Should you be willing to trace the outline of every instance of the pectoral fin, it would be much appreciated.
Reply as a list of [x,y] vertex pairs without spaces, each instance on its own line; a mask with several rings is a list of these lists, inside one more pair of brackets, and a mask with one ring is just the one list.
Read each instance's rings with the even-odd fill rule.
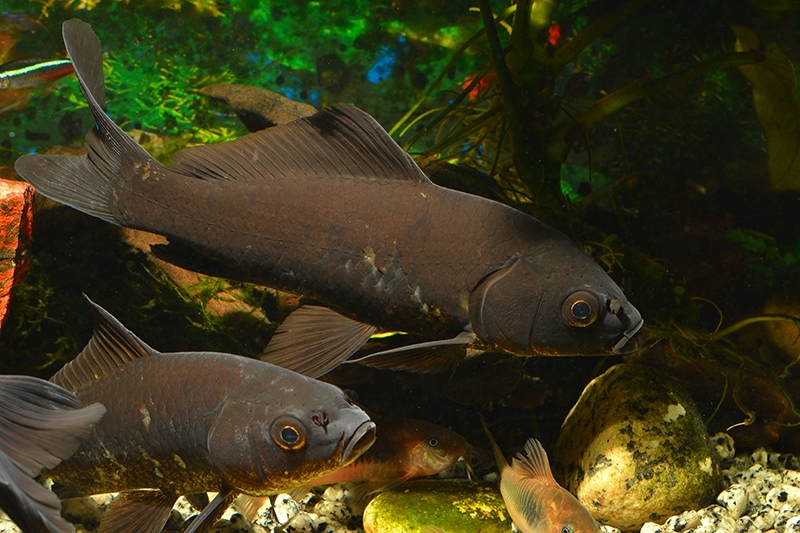
[[210,529],[213,525],[224,513],[233,502],[238,494],[229,487],[223,487],[216,496],[202,512],[194,518],[190,525],[185,531],[185,533],[204,533]]
[[[257,516],[259,511],[270,498],[267,496],[253,496],[245,494],[241,494],[236,499],[233,505],[236,511],[243,515],[244,518],[249,522],[253,522]],[[295,500],[299,500],[299,498],[295,498]]]
[[159,491],[147,490],[149,491],[134,491],[121,493],[111,504],[102,518],[99,533],[157,533],[161,532],[177,499],[177,495],[169,494]]
[[464,331],[452,339],[429,341],[400,347],[371,354],[354,360],[346,361],[348,363],[358,363],[369,367],[396,370],[403,370],[420,373],[435,373],[442,372],[463,361],[466,356],[466,347],[475,340],[475,336],[472,332]]
[[376,330],[374,326],[355,321],[325,307],[307,305],[299,308],[289,315],[278,328],[266,348],[262,360],[297,372],[316,379],[325,374],[346,360],[362,347]]

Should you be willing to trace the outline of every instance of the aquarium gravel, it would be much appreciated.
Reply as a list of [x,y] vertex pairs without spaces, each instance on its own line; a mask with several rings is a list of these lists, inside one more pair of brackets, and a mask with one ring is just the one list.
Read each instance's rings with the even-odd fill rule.
[[[750,454],[735,454],[733,438],[720,432],[712,438],[721,457],[727,487],[717,496],[717,503],[700,510],[690,510],[669,518],[662,524],[647,522],[641,529],[641,533],[800,533],[800,456],[770,452],[761,447]],[[222,519],[212,528],[211,533],[260,533],[282,531],[289,533],[359,533],[364,531],[359,516],[353,515],[347,503],[348,489],[341,485],[332,485],[319,494],[309,492],[297,502],[287,494],[279,495],[262,507],[252,524],[247,523],[234,509],[229,509]],[[100,509],[108,505],[112,498],[107,495],[72,500],[65,503],[65,512],[73,521],[95,526]],[[180,498],[165,529],[165,533],[179,532],[183,530],[182,523],[196,512],[184,498]],[[21,531],[0,512],[0,533],[21,533]],[[620,533],[615,527],[603,526],[604,533]],[[77,533],[94,531],[78,526]]]

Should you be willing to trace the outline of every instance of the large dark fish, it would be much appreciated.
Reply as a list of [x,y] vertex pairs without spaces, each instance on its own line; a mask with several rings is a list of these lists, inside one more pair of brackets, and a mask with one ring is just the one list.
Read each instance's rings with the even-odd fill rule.
[[289,316],[268,347],[268,360],[317,377],[357,351],[378,327],[415,333],[431,341],[387,352],[368,361],[375,366],[431,371],[444,369],[463,356],[468,343],[525,356],[618,353],[643,324],[641,316],[607,274],[565,235],[506,205],[435,185],[368,114],[348,105],[334,105],[317,114],[245,136],[230,143],[189,148],[174,154],[171,167],[160,164],[103,113],[104,95],[100,44],[89,25],[74,19],[63,23],[64,42],[97,125],[86,137],[86,157],[27,155],[17,160],[16,171],[43,195],[115,224],[167,235],[171,243],[157,252],[164,258],[192,270],[260,283],[313,298],[326,307],[305,306]]
[[86,407],[72,394],[59,386],[34,377],[10,375],[1,375],[0,380],[0,507],[25,533],[73,533],[75,528],[60,516],[61,503],[57,496],[33,479],[45,468],[53,468],[76,451],[81,440],[89,434],[92,425],[98,421],[106,411],[102,404],[94,404]]
[[264,362],[230,354],[203,352],[162,354],[145,344],[103,309],[94,304],[95,334],[79,356],[59,371],[51,380],[75,394],[82,402],[101,402],[108,411],[74,455],[47,473],[60,485],[59,496],[120,492],[103,518],[102,530],[131,533],[160,532],[178,496],[213,491],[220,493],[192,524],[189,532],[206,531],[239,493],[258,496],[285,491],[352,462],[375,441],[375,423],[337,387]]

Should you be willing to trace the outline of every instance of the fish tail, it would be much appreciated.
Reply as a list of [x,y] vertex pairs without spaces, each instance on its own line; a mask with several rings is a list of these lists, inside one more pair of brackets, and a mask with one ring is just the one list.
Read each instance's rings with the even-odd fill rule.
[[484,418],[481,415],[481,422],[485,432],[490,442],[495,458],[499,471],[502,474],[505,469],[509,467],[508,463],[503,454],[492,435]]
[[33,479],[44,468],[53,468],[66,458],[73,454],[80,444],[80,440],[88,435],[93,425],[105,414],[106,410],[102,404],[94,404],[84,408],[75,396],[59,386],[43,380],[27,376],[0,376],[0,506],[27,533],[70,532],[75,530],[60,515],[61,504],[59,498]]
[[116,208],[117,189],[120,181],[126,179],[124,169],[148,167],[159,165],[148,153],[115,124],[103,111],[105,101],[101,43],[88,24],[77,19],[65,21],[62,29],[64,41],[85,98],[96,122],[96,127],[86,135],[87,154],[83,156],[54,156],[31,154],[19,158],[15,164],[16,172],[35,187],[39,193],[59,202],[117,225],[121,225]]

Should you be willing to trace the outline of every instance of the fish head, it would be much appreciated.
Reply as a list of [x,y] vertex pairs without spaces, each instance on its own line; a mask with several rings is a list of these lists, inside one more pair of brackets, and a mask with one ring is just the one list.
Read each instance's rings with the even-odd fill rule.
[[[528,479],[526,485],[520,485],[501,482],[501,489],[511,519],[523,533],[600,533],[600,526],[571,493],[552,480],[536,479]],[[527,497],[520,497],[524,491]]]
[[409,461],[407,474],[409,478],[434,475],[450,468],[462,457],[468,462],[471,455],[471,445],[459,434],[445,427],[419,420],[410,420],[406,423],[411,425],[408,433]]
[[571,493],[559,485],[543,491],[543,512],[539,526],[534,529],[539,533],[600,533],[601,529],[599,524]]
[[642,326],[643,320],[637,309],[630,304],[620,288],[598,265],[573,243],[565,238],[537,245],[536,252],[514,258],[509,263],[485,277],[470,294],[469,305],[470,320],[473,331],[480,341],[491,347],[519,355],[587,355],[621,353],[628,342]]
[[289,490],[353,462],[374,443],[376,430],[368,415],[340,388],[267,364],[275,370],[265,380],[251,379],[223,403],[209,432],[207,445],[210,457],[218,471],[228,484],[236,490],[252,495],[266,495]]

